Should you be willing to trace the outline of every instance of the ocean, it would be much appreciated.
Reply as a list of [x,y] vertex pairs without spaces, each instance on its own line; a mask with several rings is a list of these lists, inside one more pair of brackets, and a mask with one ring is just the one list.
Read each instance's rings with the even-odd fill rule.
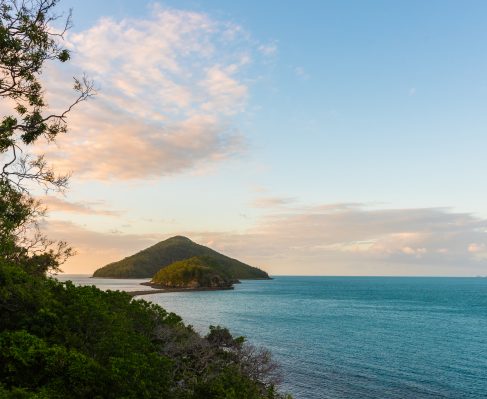
[[[230,291],[193,292],[144,295],[140,298],[156,303],[183,317],[184,321],[204,333],[210,324],[226,326],[236,335],[244,335],[250,343],[267,347],[282,366],[285,381],[280,389],[291,393],[296,399],[353,399],[382,398],[393,399],[452,398],[487,398],[487,278],[363,277],[283,277],[267,281],[244,281]],[[93,279],[85,276],[61,275],[60,280],[70,279],[79,284],[93,284],[103,289],[141,290],[140,280]]]

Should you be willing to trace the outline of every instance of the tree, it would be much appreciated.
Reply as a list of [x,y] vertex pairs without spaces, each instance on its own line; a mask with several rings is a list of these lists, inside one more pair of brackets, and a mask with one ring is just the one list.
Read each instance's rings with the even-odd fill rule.
[[226,328],[214,327],[204,339],[178,317],[156,305],[140,300],[135,300],[127,292],[102,291],[93,286],[85,287],[76,286],[70,282],[62,283],[46,276],[44,272],[57,269],[64,256],[70,255],[70,249],[62,242],[56,247],[38,231],[37,221],[45,209],[29,194],[30,182],[35,182],[47,189],[62,190],[67,186],[68,177],[55,175],[42,156],[35,158],[27,152],[40,136],[50,141],[67,130],[66,117],[72,107],[93,95],[93,84],[84,78],[73,81],[77,97],[61,114],[49,113],[39,78],[44,62],[51,61],[67,62],[70,53],[59,44],[65,31],[70,25],[69,14],[61,33],[51,30],[51,23],[58,18],[51,12],[58,0],[0,0],[0,100],[13,111],[1,120],[0,131],[0,398],[113,398],[224,399],[280,399],[274,388],[272,359],[258,351],[247,350],[241,338],[233,338]]
[[63,29],[57,33],[50,25],[61,17],[51,11],[59,0],[0,0],[0,98],[11,100],[13,114],[4,116],[0,128],[0,154],[9,154],[0,172],[1,180],[7,180],[21,190],[26,191],[25,181],[33,180],[47,187],[61,189],[67,186],[68,176],[58,176],[48,166],[43,156],[33,157],[25,152],[25,147],[34,143],[38,138],[43,137],[52,142],[57,135],[67,131],[66,117],[73,107],[94,94],[93,83],[84,78],[74,78],[74,89],[77,93],[77,98],[60,114],[49,113],[42,86],[39,77],[47,61],[59,61],[63,63],[70,59],[70,52],[60,44],[66,31],[71,25],[71,14],[66,17]]
[[71,12],[65,17],[62,30],[56,31],[51,25],[62,17],[52,12],[59,0],[0,0],[0,101],[10,110],[2,117],[0,125],[0,228],[0,256],[8,258],[21,258],[38,264],[38,271],[55,270],[64,257],[69,256],[73,251],[64,243],[57,243],[57,249],[51,248],[54,243],[40,233],[37,221],[45,212],[40,203],[32,198],[29,188],[30,183],[35,182],[47,190],[64,190],[68,184],[69,176],[56,174],[43,155],[35,156],[27,150],[41,137],[50,142],[54,141],[58,135],[67,131],[67,114],[78,104],[95,94],[93,83],[84,76],[80,78],[74,78],[73,88],[77,97],[60,113],[50,112],[39,77],[42,72],[46,62],[67,62],[70,58],[70,52],[62,46],[62,38],[71,25]]

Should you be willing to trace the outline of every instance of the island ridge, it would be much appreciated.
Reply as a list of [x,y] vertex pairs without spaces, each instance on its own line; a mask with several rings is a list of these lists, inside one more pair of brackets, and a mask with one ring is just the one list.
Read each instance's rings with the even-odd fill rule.
[[270,279],[269,275],[265,271],[224,255],[205,246],[196,243],[186,237],[180,236],[175,236],[158,243],[135,254],[116,262],[111,263],[95,271],[92,277],[123,278],[151,278],[162,269],[176,262],[202,256],[213,259],[213,264],[218,264],[219,275],[224,270],[225,277],[232,280],[249,279]]

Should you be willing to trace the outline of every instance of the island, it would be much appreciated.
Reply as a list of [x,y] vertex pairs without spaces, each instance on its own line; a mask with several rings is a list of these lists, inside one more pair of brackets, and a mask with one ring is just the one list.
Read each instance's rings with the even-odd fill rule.
[[[269,275],[264,271],[222,254],[208,247],[196,243],[184,236],[175,236],[154,245],[128,257],[100,268],[94,272],[93,277],[120,278],[155,278],[161,271],[170,266],[172,271],[179,270],[192,270],[193,277],[198,276],[196,280],[209,281],[213,278],[213,284],[224,285],[226,281],[231,280],[234,284],[237,280],[252,279],[270,279]],[[173,266],[175,262],[186,261],[190,263],[185,263]],[[195,267],[190,269],[189,264]],[[195,265],[199,262],[198,269]],[[198,260],[193,259],[196,256]]]
[[184,260],[175,262],[168,266],[161,269],[155,274],[150,283],[144,283],[144,285],[149,285],[155,288],[162,288],[172,290],[208,290],[233,289],[233,284],[238,280],[232,279],[221,263],[217,260],[208,256],[197,256]]

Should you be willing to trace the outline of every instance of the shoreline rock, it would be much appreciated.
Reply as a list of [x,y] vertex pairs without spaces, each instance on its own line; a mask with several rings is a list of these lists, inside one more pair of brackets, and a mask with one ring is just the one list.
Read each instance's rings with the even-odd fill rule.
[[207,287],[185,288],[176,288],[166,287],[148,282],[149,283],[140,283],[140,285],[148,286],[153,288],[151,290],[129,291],[125,291],[132,296],[147,295],[159,293],[187,292],[200,291],[212,291],[227,290],[231,290],[235,288],[233,286],[227,287]]

